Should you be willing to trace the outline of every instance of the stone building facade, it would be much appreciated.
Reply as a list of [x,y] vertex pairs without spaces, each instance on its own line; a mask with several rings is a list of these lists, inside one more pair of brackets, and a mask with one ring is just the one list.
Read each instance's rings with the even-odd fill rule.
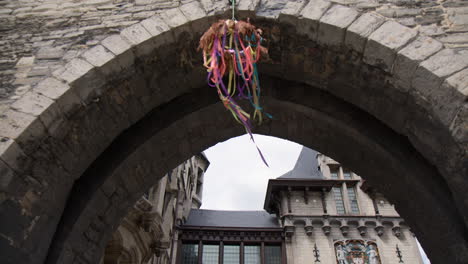
[[392,264],[396,263],[421,264],[422,260],[415,237],[391,204],[379,193],[358,176],[334,160],[313,150],[304,147],[293,170],[276,179],[270,179],[267,190],[264,211],[236,211],[192,210],[187,222],[180,229],[178,264],[196,263],[211,264],[300,264],[310,263],[333,264]]
[[[265,205],[269,212],[278,214],[285,232],[287,251],[287,259],[289,264],[314,263],[330,264],[335,263],[351,263],[389,264],[398,263],[421,264],[422,260],[415,237],[391,204],[380,194],[367,185],[359,176],[347,169],[333,159],[309,149],[304,148],[294,170],[287,174],[275,180],[270,180],[268,192],[274,190],[271,194]],[[352,262],[353,257],[364,260]],[[316,257],[314,250],[318,250],[320,257]],[[321,260],[316,262],[310,260]],[[342,262],[338,260],[342,257]]]
[[149,189],[141,199],[132,207],[115,232],[105,248],[101,264],[169,264],[177,252],[176,242],[177,236],[175,226],[185,221],[192,208],[200,208],[203,190],[203,176],[210,163],[202,153],[191,158],[168,173],[154,186]]

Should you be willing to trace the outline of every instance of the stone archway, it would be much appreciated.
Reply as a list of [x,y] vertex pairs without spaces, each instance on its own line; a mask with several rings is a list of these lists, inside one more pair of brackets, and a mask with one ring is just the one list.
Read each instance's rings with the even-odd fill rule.
[[[198,36],[217,17],[206,13],[198,2],[192,2],[131,26],[118,35],[110,36],[27,93],[12,105],[1,125],[1,156],[3,201],[1,205],[2,219],[8,215],[1,239],[2,257],[13,263],[94,263],[100,256],[107,240],[130,205],[157,179],[152,175],[162,175],[192,155],[218,142],[243,133],[241,129],[230,120],[217,102],[216,95],[204,87],[204,71],[199,65],[199,57],[195,49]],[[263,29],[269,42],[271,59],[261,65],[266,106],[275,114],[275,119],[257,128],[258,132],[288,139],[316,149],[339,160],[374,184],[393,202],[420,238],[434,262],[464,263],[468,258],[466,234],[468,218],[467,200],[466,115],[467,111],[465,86],[467,61],[464,53],[442,48],[440,43],[373,13],[361,14],[354,9],[319,1],[302,5],[288,4],[276,9],[262,9],[255,2],[243,1],[239,5],[240,16],[249,16]],[[374,167],[383,171],[377,178]]]

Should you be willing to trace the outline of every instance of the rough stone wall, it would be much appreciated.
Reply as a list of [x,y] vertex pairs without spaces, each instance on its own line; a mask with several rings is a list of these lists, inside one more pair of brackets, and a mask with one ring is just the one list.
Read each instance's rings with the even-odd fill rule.
[[[162,10],[178,6],[191,0],[88,0],[84,1],[68,0],[64,1],[56,0],[2,0],[0,6],[0,113],[4,111],[11,102],[17,99],[41,79],[60,69],[66,62],[80,55],[82,51],[97,44],[100,40],[129,26],[156,14]],[[448,47],[463,49],[468,49],[468,1],[462,0],[330,0],[333,2],[354,7],[363,12],[377,12],[386,17],[393,18],[404,25],[418,29],[422,33],[438,39]],[[216,6],[227,5],[227,1],[207,0],[200,0],[207,12],[214,10]],[[280,8],[288,2],[283,0],[268,1],[271,11]],[[308,1],[300,0],[295,0],[300,5]]]

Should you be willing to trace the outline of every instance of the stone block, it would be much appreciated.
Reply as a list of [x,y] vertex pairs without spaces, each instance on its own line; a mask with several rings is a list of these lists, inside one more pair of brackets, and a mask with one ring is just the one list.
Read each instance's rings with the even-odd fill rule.
[[396,22],[392,21],[388,21],[370,35],[369,39],[365,48],[364,55],[364,61],[368,64],[381,67],[384,71],[391,71],[393,63],[396,57],[396,52],[417,36],[417,31],[403,26]]
[[11,106],[11,108],[21,112],[30,114],[36,116],[40,115],[50,106],[55,102],[51,99],[33,91],[29,91],[23,95],[20,99],[14,102]]
[[[426,103],[425,108],[435,112],[434,114],[441,120],[444,125],[449,127],[458,109],[464,104],[466,97],[453,88],[449,89],[441,89],[441,86],[445,79],[447,77],[463,69],[468,66],[468,51],[459,51],[448,49],[444,49],[422,62],[415,73],[411,83],[413,88],[426,99]],[[457,76],[450,80],[453,81],[461,78]]]
[[[230,5],[227,5],[225,1],[200,0],[200,3],[206,12],[208,16],[224,14],[226,14],[225,11],[227,11]],[[238,9],[238,14],[242,13],[242,11]],[[249,2],[248,0],[245,2]]]
[[178,27],[190,21],[187,19],[179,8],[174,8],[166,10],[160,14],[161,19],[166,23],[169,27],[174,28]]
[[0,136],[6,137],[14,139],[18,138],[23,131],[35,120],[34,116],[29,114],[23,113],[10,109],[5,112],[0,118],[2,123],[0,127]]
[[34,91],[47,97],[55,100],[57,99],[67,91],[70,87],[65,83],[54,78],[48,78],[44,80],[37,84],[37,86],[33,88]]
[[[451,121],[450,130],[452,134],[458,142],[462,142],[466,146],[468,147],[468,104],[462,104],[460,109],[456,110],[454,119]],[[445,90],[452,89],[457,89],[454,93],[459,95],[459,99],[466,102],[466,98],[468,98],[468,68],[453,75],[446,79],[441,88]]]
[[300,14],[302,19],[298,20],[296,27],[299,34],[305,35],[309,37],[310,39],[315,40],[317,39],[318,31],[319,20],[326,11],[331,5],[330,1],[322,0],[316,1],[310,1],[302,10]]
[[16,64],[16,68],[17,67],[32,66],[34,63],[35,58],[34,56],[30,56],[28,57],[24,57],[20,58]]
[[468,97],[468,69],[464,69],[446,79],[446,80],[443,85],[443,88],[448,89],[450,88],[448,87],[452,87],[457,89],[459,93],[461,93],[465,98]]
[[11,108],[21,112],[33,115],[38,117],[43,123],[47,129],[51,124],[58,122],[58,120],[63,120],[63,115],[57,105],[55,101],[34,91],[29,91],[21,97],[21,98],[11,105]]
[[95,101],[97,97],[101,96],[103,92],[103,88],[105,88],[106,81],[106,77],[102,73],[96,69],[92,69],[85,74],[80,78],[75,81],[71,86],[72,91],[80,97],[81,101],[87,104]]
[[37,6],[32,9],[33,12],[42,12],[52,10],[56,10],[58,6],[57,4],[44,4]]
[[21,148],[25,154],[27,154],[36,149],[41,143],[44,137],[46,130],[44,126],[39,119],[34,116],[29,114],[23,113],[10,109],[0,116],[0,121],[2,124],[0,127],[0,136],[6,137],[14,140]]
[[344,42],[346,28],[357,18],[359,14],[357,10],[339,5],[335,5],[328,10],[321,18],[319,24],[317,41],[322,44],[335,46],[340,45]]
[[288,1],[281,11],[281,14],[289,15],[293,16],[297,16],[304,7],[307,2],[308,1],[301,0],[297,0],[299,1]]
[[360,53],[364,52],[365,45],[367,41],[368,36],[384,23],[386,20],[385,18],[377,14],[373,13],[366,13],[358,18],[348,27],[345,38],[345,45],[350,48]]
[[131,43],[132,46],[137,45],[144,42],[152,37],[150,33],[139,23],[134,25],[133,25],[125,29],[121,32],[121,35],[123,39],[127,40],[128,43]]
[[128,70],[129,68],[134,62],[135,55],[131,48],[131,45],[124,39],[119,35],[113,35],[108,37],[101,42],[101,44],[112,52],[116,55],[117,62],[121,70],[126,69]]
[[199,2],[194,1],[183,5],[179,7],[185,17],[190,21],[194,21],[202,18],[206,16],[206,12],[205,11],[202,7]]
[[94,66],[99,67],[101,67],[110,61],[115,58],[115,55],[107,50],[104,46],[100,45],[98,45],[83,53],[82,56],[83,58]]
[[51,47],[47,46],[45,47],[41,47],[37,53],[36,58],[40,60],[43,59],[51,60],[54,59],[58,59],[62,58],[65,53],[63,49],[58,47]]
[[0,191],[6,191],[15,174],[14,173],[12,169],[4,162],[0,159]]
[[60,79],[67,81],[69,83],[71,83],[82,77],[87,73],[93,68],[93,65],[92,65],[85,61],[81,59],[72,59],[71,61],[64,66],[64,71],[54,72],[53,75],[54,75]]
[[300,14],[300,13],[306,4],[306,1],[287,1],[286,5],[280,10],[280,14],[279,15],[278,20],[283,23],[285,22],[296,26],[298,18]]
[[166,32],[170,29],[168,25],[158,16],[153,16],[147,19],[146,19],[141,22],[142,26],[153,36],[157,36],[164,32]]
[[125,52],[131,48],[131,44],[119,35],[112,35],[102,40],[101,44],[108,49],[113,53],[116,55],[119,55]]
[[258,7],[261,1],[259,0],[244,0],[242,1],[238,1],[237,5],[237,9],[240,11],[255,11]]
[[257,16],[274,19],[277,19],[280,13],[289,1],[275,0],[271,0],[267,1],[262,1],[258,10],[257,11]]
[[[452,135],[455,139],[456,141],[461,143],[465,146],[465,150],[468,150],[468,121],[467,123],[468,117],[468,105],[464,105],[459,110],[450,127],[450,131]],[[465,155],[468,154],[467,152],[465,151]]]
[[421,61],[436,53],[438,51],[443,48],[443,44],[431,38],[423,36],[419,36],[416,40],[412,42],[407,46],[398,52],[394,65],[393,69],[393,73],[397,80],[399,86],[405,89],[409,89],[411,83],[411,79],[417,67]]
[[23,168],[22,168],[20,160],[26,158],[24,153],[20,146],[12,139],[7,137],[1,137],[0,140],[0,160],[2,161],[15,171],[22,171]]
[[461,70],[468,65],[468,52],[461,50],[460,51],[449,49],[444,49],[421,63],[420,68],[423,68],[431,72],[438,77],[445,77],[450,75],[457,71]]
[[179,8],[190,23],[191,28],[190,33],[193,34],[202,34],[211,26],[212,20],[210,19],[205,18],[207,14],[206,13],[202,6],[197,2],[193,2],[182,5]]

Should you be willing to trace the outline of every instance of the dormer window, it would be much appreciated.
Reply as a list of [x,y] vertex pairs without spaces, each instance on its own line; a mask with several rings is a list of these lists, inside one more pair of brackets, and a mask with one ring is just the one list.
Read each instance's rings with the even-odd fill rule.
[[343,179],[347,180],[351,180],[352,178],[352,173],[349,171],[347,171],[343,170]]
[[[359,214],[360,212],[358,203],[357,194],[355,188],[350,186],[345,182],[341,182],[332,188],[333,197],[335,201],[336,211],[337,215],[352,214]],[[336,166],[330,166],[330,179],[335,180],[353,180],[353,173],[350,171],[341,167],[334,165]]]

